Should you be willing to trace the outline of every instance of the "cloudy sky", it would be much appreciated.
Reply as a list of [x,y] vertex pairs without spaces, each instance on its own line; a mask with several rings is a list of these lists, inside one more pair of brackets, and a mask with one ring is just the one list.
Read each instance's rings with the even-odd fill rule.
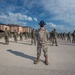
[[44,20],[46,24],[45,27],[50,31],[54,29],[55,27],[59,33],[59,31],[61,32],[65,32],[63,31],[67,32],[69,31],[73,32],[75,29],[75,0],[0,0],[0,23],[9,24],[18,24],[24,26],[29,26],[33,28],[38,29],[39,27],[38,22],[39,24],[40,20]]

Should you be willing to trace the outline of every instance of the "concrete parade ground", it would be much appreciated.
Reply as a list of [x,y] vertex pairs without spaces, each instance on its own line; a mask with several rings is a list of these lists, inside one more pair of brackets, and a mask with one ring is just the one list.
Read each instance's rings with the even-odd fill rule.
[[21,41],[19,41],[16,43],[14,42],[12,38],[11,37],[9,44],[10,45],[4,45],[3,42],[4,44],[4,39],[0,39],[0,75],[75,75],[75,43],[72,43],[60,40],[59,38],[58,41],[58,47],[56,46],[51,46],[50,42],[49,44],[48,42],[48,53],[49,65],[45,65],[44,61],[45,59],[43,55],[43,51],[42,50],[40,61],[36,66],[34,63],[34,62],[36,59],[37,52],[36,48],[38,48],[34,45],[31,45],[30,39]]

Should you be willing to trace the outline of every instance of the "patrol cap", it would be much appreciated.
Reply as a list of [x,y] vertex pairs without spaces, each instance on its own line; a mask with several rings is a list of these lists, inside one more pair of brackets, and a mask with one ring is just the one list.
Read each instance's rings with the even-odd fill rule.
[[56,31],[56,29],[53,30]]
[[44,21],[42,21],[44,20],[40,21],[39,25],[45,25]]

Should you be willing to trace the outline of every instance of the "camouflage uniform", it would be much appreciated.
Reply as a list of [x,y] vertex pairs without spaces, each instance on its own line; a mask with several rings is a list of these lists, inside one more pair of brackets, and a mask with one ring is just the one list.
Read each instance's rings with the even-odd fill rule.
[[9,42],[9,32],[6,28],[4,34],[5,44],[7,44],[8,46]]
[[36,31],[33,29],[31,33],[31,44],[35,44],[36,46]]
[[29,37],[29,35],[27,31],[27,40]]
[[25,39],[27,39],[27,32],[23,33],[25,34]]
[[75,30],[72,34],[72,43],[75,43]]
[[[38,58],[41,54],[41,47],[43,49],[44,55],[45,56],[47,56],[48,48],[47,42],[48,40],[48,32],[45,28],[41,28],[38,30],[37,37],[37,56]],[[42,37],[41,38],[41,36],[42,36]]]
[[63,35],[63,39],[66,40],[66,35],[64,31]]
[[37,64],[40,60],[41,52],[41,50],[43,50],[45,59],[45,64],[48,65],[49,64],[48,59],[48,53],[47,55],[48,49],[47,42],[49,38],[49,33],[48,32],[44,27],[45,24],[44,21],[40,21],[39,26],[40,24],[40,28],[37,32],[37,60],[33,63]]
[[68,41],[71,42],[71,36],[70,31],[67,35],[67,43]]
[[63,40],[63,33],[59,34],[61,35],[61,39]]
[[14,39],[14,42],[17,42],[17,39],[18,33],[15,31],[13,35]]
[[54,42],[56,46],[58,46],[57,43],[57,32],[55,30],[54,28],[54,31],[52,33],[52,47],[54,44]]
[[23,34],[24,33],[20,32],[20,40],[24,41],[23,40],[23,36],[22,38]]

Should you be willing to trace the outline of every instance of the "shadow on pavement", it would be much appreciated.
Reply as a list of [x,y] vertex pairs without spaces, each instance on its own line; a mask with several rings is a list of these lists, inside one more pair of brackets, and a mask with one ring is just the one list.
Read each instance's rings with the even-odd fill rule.
[[1,41],[0,44],[3,44],[4,45],[3,41],[2,43]]
[[17,42],[20,44],[30,45],[32,44],[26,43],[21,43]]
[[8,41],[14,43],[16,42],[13,41]]
[[66,44],[62,44],[64,45],[75,46],[75,43],[64,43]]
[[19,42],[9,41],[13,43],[23,44],[28,45],[32,45],[28,43],[23,43]]
[[[34,63],[37,58],[23,53],[22,52],[14,51],[10,49],[6,51],[8,51],[9,52],[17,56],[18,56],[28,59],[32,60],[33,62]],[[41,61],[44,63],[44,61],[42,59]]]

